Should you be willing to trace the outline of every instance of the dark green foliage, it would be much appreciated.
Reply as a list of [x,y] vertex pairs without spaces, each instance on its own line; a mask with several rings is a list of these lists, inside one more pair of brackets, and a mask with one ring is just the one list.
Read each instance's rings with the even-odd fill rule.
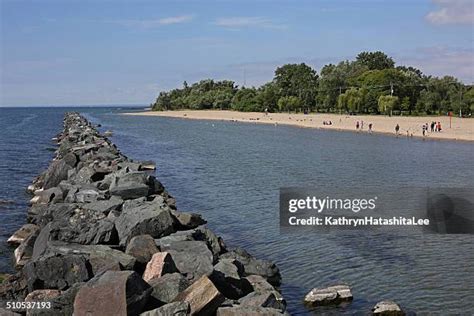
[[328,64],[322,68],[319,77],[316,71],[306,64],[287,64],[277,68],[273,80],[257,88],[238,88],[233,81],[223,81],[203,80],[190,86],[185,81],[182,88],[160,93],[153,106],[153,110],[200,109],[230,109],[240,111],[266,111],[270,112],[287,111],[300,111],[304,109],[318,112],[387,114],[387,113],[408,115],[413,114],[445,114],[450,111],[459,114],[467,115],[474,112],[474,87],[462,84],[457,78],[446,76],[441,78],[426,76],[419,69],[409,66],[395,66],[394,60],[382,52],[361,52],[354,61],[342,61],[336,65]]

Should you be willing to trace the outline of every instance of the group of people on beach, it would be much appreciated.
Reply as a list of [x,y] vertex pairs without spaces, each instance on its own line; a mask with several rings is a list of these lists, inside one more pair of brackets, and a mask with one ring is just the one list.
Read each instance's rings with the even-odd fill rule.
[[330,120],[328,121],[323,121],[323,125],[332,125],[332,121]]
[[423,136],[425,136],[429,129],[430,127],[430,131],[433,132],[441,132],[442,130],[441,123],[439,122],[432,121],[430,125],[427,123],[422,126],[422,130]]
[[[359,121],[356,122],[356,129],[357,131],[365,129],[364,128],[364,122],[362,119],[359,123]],[[368,132],[371,133],[372,133],[373,124],[371,123],[369,123],[368,126]]]

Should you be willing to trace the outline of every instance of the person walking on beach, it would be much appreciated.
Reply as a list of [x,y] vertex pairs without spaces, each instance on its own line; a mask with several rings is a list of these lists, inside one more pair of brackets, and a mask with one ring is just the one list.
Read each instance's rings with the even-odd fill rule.
[[422,127],[422,132],[423,136],[425,136],[426,130],[426,126],[424,123]]
[[438,121],[437,126],[438,132],[441,132],[442,128],[441,127],[441,123],[439,122]]
[[361,121],[361,130],[363,130],[364,126],[364,121]]
[[431,132],[434,132],[435,126],[436,123],[433,121],[431,123]]
[[357,121],[356,124],[356,130],[359,130],[359,121]]
[[372,123],[369,123],[368,127],[368,131],[371,135],[372,131]]
[[396,134],[398,137],[399,133],[400,127],[398,123],[397,124],[395,128]]

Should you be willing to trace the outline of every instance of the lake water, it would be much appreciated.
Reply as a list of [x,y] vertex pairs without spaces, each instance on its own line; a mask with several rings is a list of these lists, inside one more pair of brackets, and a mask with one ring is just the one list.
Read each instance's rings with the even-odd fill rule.
[[[364,231],[321,234],[315,233],[280,234],[278,208],[280,187],[297,186],[329,187],[336,186],[383,186],[389,184],[396,187],[442,186],[447,187],[474,186],[474,145],[469,143],[397,138],[381,135],[370,135],[289,127],[213,121],[200,121],[166,118],[117,115],[126,109],[108,108],[75,108],[94,122],[102,124],[102,130],[111,129],[114,133],[112,139],[125,155],[137,160],[154,160],[157,164],[157,176],[177,200],[179,210],[199,212],[209,221],[208,225],[231,246],[241,246],[257,257],[270,259],[280,267],[283,278],[282,290],[292,314],[308,314],[302,303],[302,298],[312,288],[342,282],[351,284],[355,301],[343,307],[319,309],[328,314],[366,314],[378,300],[393,299],[408,310],[422,314],[474,314],[474,235],[418,235],[388,234]],[[14,202],[0,205],[0,271],[11,271],[11,250],[4,242],[12,232],[24,223],[28,197],[24,189],[38,173],[46,168],[52,156],[50,139],[61,130],[63,114],[69,109],[0,109],[0,199]]]

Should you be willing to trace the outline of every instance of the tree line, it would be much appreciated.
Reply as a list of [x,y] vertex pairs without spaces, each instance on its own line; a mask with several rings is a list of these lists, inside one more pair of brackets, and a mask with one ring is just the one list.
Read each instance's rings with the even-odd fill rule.
[[338,63],[325,65],[318,74],[314,69],[304,63],[298,64],[287,64],[277,68],[273,80],[259,87],[239,87],[232,81],[227,80],[219,81],[208,79],[189,85],[185,81],[182,88],[161,92],[152,106],[153,110],[204,109],[214,109],[259,112],[263,111],[274,112],[295,111],[335,113],[345,113],[419,115],[443,115],[449,112],[466,116],[474,112],[474,86],[466,85],[456,78],[451,76],[437,77],[424,75],[420,69],[409,66],[395,66],[394,60],[382,52],[362,52],[352,61],[345,60]]

